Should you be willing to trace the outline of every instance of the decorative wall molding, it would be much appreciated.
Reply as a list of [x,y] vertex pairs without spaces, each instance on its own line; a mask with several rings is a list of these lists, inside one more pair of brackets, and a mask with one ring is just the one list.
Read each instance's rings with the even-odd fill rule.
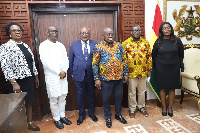
[[14,21],[19,23],[23,28],[24,29],[23,36],[23,41],[29,45],[32,49],[31,40],[31,35],[29,17],[29,13],[28,2],[27,4],[26,0],[20,1],[14,1],[6,0],[8,1],[4,1],[0,2],[0,44],[2,44],[8,41],[9,37],[6,34],[4,28],[7,23],[10,22]]
[[144,37],[145,31],[145,9],[144,0],[131,0],[133,1],[128,1],[124,2],[124,0],[121,4],[122,10],[122,25],[123,39],[121,40],[125,40],[131,36],[131,27],[134,25],[140,25],[142,30],[142,32],[141,36]]

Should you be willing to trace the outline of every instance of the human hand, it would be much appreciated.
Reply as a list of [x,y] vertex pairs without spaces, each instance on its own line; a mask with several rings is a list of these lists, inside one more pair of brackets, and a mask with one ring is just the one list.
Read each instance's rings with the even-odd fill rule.
[[65,78],[67,73],[64,71],[62,71],[59,73],[60,79],[64,79]]
[[147,76],[151,78],[151,71],[149,71]]
[[14,93],[18,93],[22,91],[21,90],[19,84],[17,82],[12,85],[13,87],[13,91]]
[[98,88],[96,89],[101,89],[101,82],[98,78],[96,81],[95,79],[95,86]]
[[128,76],[124,76],[123,79],[123,83],[126,83],[128,80]]
[[184,68],[181,68],[181,72],[184,72]]

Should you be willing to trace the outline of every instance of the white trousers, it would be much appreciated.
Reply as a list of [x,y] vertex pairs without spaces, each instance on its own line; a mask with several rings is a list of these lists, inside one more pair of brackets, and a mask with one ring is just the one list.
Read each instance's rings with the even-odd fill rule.
[[65,100],[67,95],[65,94],[62,95],[57,97],[51,97],[49,98],[50,102],[50,107],[53,118],[55,121],[59,121],[61,117],[65,117],[65,110],[66,100]]

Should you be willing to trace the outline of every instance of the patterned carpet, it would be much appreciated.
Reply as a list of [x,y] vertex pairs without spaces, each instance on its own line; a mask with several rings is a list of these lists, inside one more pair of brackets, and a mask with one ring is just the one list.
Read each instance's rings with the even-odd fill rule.
[[[126,120],[127,120],[128,124],[123,124],[114,118],[115,113],[113,104],[111,107],[112,111],[112,128],[107,128],[105,124],[105,119],[103,115],[103,107],[97,107],[95,113],[98,118],[98,122],[93,122],[87,115],[86,118],[81,125],[77,125],[78,114],[78,110],[66,112],[66,117],[72,121],[72,125],[65,125],[63,129],[57,129],[54,124],[51,114],[48,115],[43,118],[42,121],[37,121],[35,122],[41,129],[40,133],[200,133],[200,115],[198,114],[200,111],[198,107],[197,103],[193,97],[185,97],[182,105],[179,103],[180,99],[175,99],[173,109],[174,113],[174,117],[164,116],[161,115],[161,107],[158,107],[156,101],[154,100],[147,101],[146,110],[149,114],[149,117],[144,117],[141,113],[137,112],[135,118],[129,118],[128,108],[123,108],[122,114]],[[29,131],[29,133],[33,133],[33,131]]]

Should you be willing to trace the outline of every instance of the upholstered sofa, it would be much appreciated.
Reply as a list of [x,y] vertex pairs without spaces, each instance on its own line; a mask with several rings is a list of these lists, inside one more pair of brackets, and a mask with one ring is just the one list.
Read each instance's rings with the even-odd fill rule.
[[200,44],[195,44],[195,45],[191,43],[192,44],[185,45],[184,48],[184,61],[183,59],[184,65],[184,72],[181,72],[181,85],[182,83],[181,92],[181,99],[180,103],[182,104],[184,95],[184,92],[188,92],[186,93],[193,95],[198,102],[199,109],[200,107]]

